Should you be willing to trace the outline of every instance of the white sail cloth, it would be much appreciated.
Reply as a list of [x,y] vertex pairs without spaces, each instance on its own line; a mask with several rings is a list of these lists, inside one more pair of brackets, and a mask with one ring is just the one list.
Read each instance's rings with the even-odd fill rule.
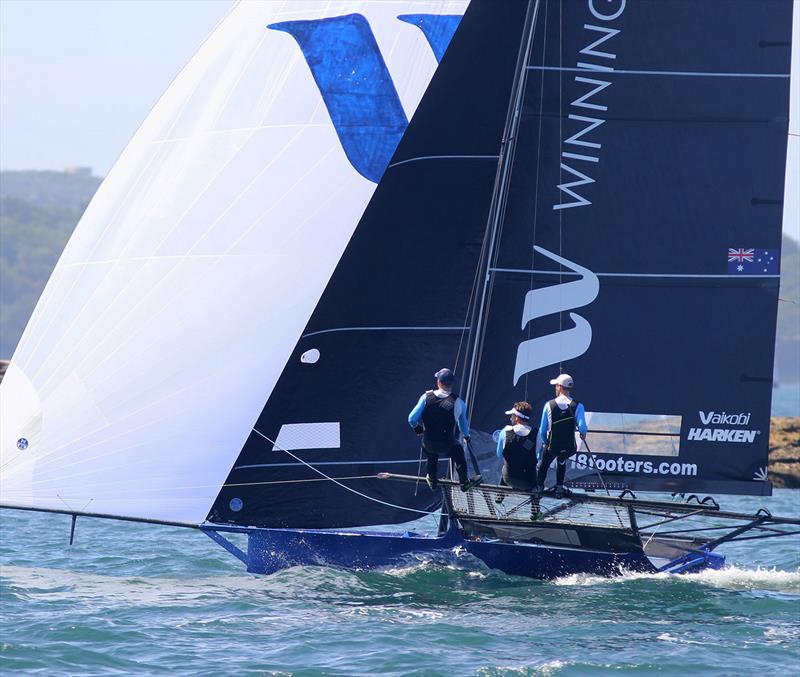
[[288,33],[266,28],[272,23],[361,13],[369,23],[408,119],[412,116],[438,64],[422,30],[396,17],[410,13],[462,15],[469,1],[370,0],[361,2],[289,1],[243,2],[233,9],[184,68],[144,122],[97,193],[65,249],[25,331],[0,390],[0,502],[9,505],[67,509],[192,522],[202,521],[272,390],[376,187],[354,169],[348,160],[299,45]]

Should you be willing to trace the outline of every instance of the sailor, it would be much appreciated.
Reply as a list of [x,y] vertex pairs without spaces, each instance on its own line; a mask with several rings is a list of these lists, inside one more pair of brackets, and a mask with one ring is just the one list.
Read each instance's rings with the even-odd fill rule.
[[422,451],[427,457],[427,470],[426,481],[431,490],[437,489],[437,469],[439,457],[449,457],[454,462],[462,491],[467,491],[480,483],[480,474],[470,480],[468,476],[464,449],[457,438],[459,430],[465,442],[469,442],[469,426],[466,415],[467,408],[463,400],[452,391],[454,376],[450,369],[444,368],[436,372],[437,389],[425,391],[408,417],[409,424],[422,439]]
[[557,460],[555,494],[556,498],[562,498],[565,492],[563,485],[565,476],[567,459],[576,452],[575,429],[579,431],[581,439],[585,440],[588,429],[586,423],[584,406],[572,397],[570,393],[575,383],[569,374],[561,374],[549,383],[555,386],[556,397],[545,404],[539,429],[539,435],[543,443],[543,456],[538,468],[537,483],[537,492],[543,488],[545,478],[553,460]]
[[[516,402],[506,414],[510,416],[511,424],[506,426],[500,433],[497,442],[496,455],[504,459],[500,485],[523,491],[531,491],[537,487],[536,462],[536,438],[531,433],[530,421],[532,408],[527,401]],[[539,510],[538,500],[533,500],[531,506],[531,519],[537,519]],[[495,499],[498,504],[503,502],[505,494],[499,493]]]

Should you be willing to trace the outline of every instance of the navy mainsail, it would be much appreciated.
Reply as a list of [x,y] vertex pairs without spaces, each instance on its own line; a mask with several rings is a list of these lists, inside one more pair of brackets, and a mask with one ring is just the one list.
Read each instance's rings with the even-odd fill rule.
[[452,363],[466,351],[470,294],[480,256],[497,168],[498,156],[528,3],[521,0],[501,3],[473,2],[465,13],[435,75],[315,311],[210,512],[208,521],[275,527],[327,527],[406,522],[438,507],[441,498],[424,487],[416,494],[413,487],[374,479],[379,471],[417,472],[420,446],[405,418],[423,390],[433,386],[433,371]]
[[492,259],[483,263],[487,271],[487,317],[477,345],[480,358],[471,388],[473,426],[488,433],[499,426],[501,414],[515,400],[528,399],[537,414],[553,393],[547,381],[563,370],[577,379],[575,394],[589,412],[589,452],[584,446],[568,465],[569,476],[587,486],[600,486],[599,470],[609,488],[763,494],[772,491],[766,475],[789,99],[791,2],[718,1],[610,2],[541,0],[508,192]]

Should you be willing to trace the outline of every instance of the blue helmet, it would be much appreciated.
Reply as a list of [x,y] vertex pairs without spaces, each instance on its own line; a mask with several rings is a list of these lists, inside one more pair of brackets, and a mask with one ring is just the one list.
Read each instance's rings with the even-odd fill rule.
[[451,385],[455,379],[453,372],[448,368],[442,368],[434,374],[435,378],[439,381],[445,385]]

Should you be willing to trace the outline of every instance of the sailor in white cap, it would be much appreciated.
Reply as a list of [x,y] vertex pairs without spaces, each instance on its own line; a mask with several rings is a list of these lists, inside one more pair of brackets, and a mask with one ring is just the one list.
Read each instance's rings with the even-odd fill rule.
[[572,397],[570,393],[575,383],[569,374],[561,374],[549,383],[555,386],[556,397],[545,404],[539,429],[539,435],[543,443],[543,455],[538,469],[537,480],[538,490],[542,489],[550,466],[553,460],[557,460],[555,494],[558,499],[566,493],[563,486],[567,459],[577,451],[575,432],[576,428],[584,441],[588,430],[586,423],[584,406]]
[[[515,402],[513,407],[504,413],[510,416],[511,424],[506,426],[500,433],[497,440],[496,455],[504,459],[500,484],[521,491],[531,491],[537,488],[536,463],[536,438],[531,429],[531,421],[532,407],[527,401]],[[539,511],[539,502],[536,500],[531,502],[531,519],[537,519]],[[495,500],[498,504],[502,503],[505,497],[505,493],[498,493]]]

